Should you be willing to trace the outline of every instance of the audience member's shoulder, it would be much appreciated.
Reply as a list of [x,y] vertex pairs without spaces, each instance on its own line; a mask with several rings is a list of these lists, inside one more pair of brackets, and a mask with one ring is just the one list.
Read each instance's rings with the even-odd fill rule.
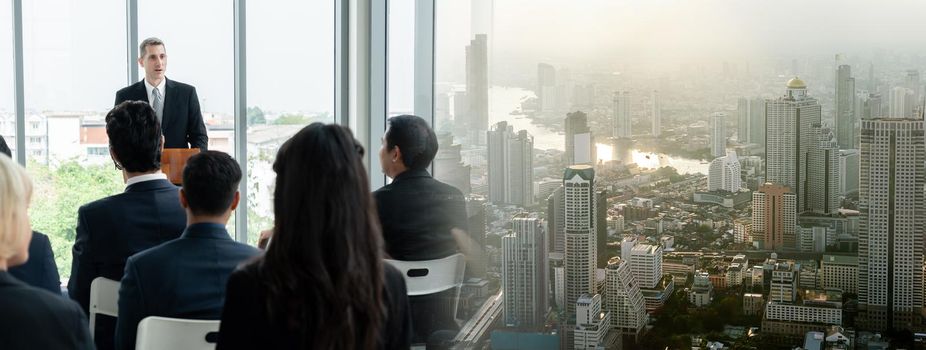
[[94,201],[85,204],[79,207],[78,212],[81,213],[91,213],[112,208],[114,204],[118,203],[117,196],[122,195],[120,194],[113,195],[98,199]]
[[436,187],[439,191],[441,193],[447,194],[455,196],[463,197],[462,192],[457,188],[453,186],[440,181],[436,179],[433,179]]

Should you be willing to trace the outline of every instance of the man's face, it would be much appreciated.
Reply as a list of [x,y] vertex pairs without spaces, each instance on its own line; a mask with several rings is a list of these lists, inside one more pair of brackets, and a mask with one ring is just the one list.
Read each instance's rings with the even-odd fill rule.
[[150,45],[145,47],[145,52],[144,56],[139,58],[139,64],[145,69],[145,76],[149,81],[149,83],[159,83],[164,78],[167,64],[167,57],[165,49],[163,45]]

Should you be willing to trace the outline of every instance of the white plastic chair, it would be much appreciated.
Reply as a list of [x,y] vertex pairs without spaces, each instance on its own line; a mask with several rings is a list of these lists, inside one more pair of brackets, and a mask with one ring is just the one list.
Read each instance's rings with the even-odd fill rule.
[[386,259],[385,261],[401,271],[405,279],[408,296],[417,296],[434,294],[455,288],[453,310],[454,320],[456,317],[459,297],[464,277],[466,260],[463,254],[458,253],[441,259],[418,261],[403,261]]
[[95,337],[95,331],[96,315],[100,314],[114,317],[118,317],[118,294],[120,286],[120,282],[101,277],[97,277],[91,283],[89,305],[89,329],[91,337]]
[[214,350],[216,346],[217,336],[220,324],[219,320],[195,320],[150,316],[143,319],[138,326],[136,342],[136,350],[151,350],[174,349],[197,350]]

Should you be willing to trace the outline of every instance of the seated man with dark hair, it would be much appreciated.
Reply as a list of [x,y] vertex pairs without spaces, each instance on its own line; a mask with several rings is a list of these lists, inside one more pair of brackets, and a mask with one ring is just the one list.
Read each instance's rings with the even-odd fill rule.
[[229,235],[225,228],[231,214],[237,207],[240,195],[237,188],[242,176],[238,163],[227,154],[215,151],[206,151],[190,157],[183,171],[183,184],[180,193],[180,202],[186,211],[188,226],[179,239],[170,241],[132,256],[127,261],[119,293],[119,312],[115,341],[117,349],[135,349],[138,322],[149,316],[217,320],[221,318],[228,278],[237,265],[260,253],[256,248],[234,241]]
[[[29,247],[29,258],[24,264],[9,268],[8,272],[22,282],[34,287],[41,288],[60,296],[61,294],[61,283],[49,238],[45,234],[36,231],[32,231]],[[4,138],[0,135],[0,152],[11,158],[12,158],[12,153]]]
[[[71,274],[68,284],[68,294],[88,312],[91,281],[97,277],[103,277],[117,281],[122,279],[126,260],[129,256],[180,236],[186,225],[186,216],[179,199],[179,189],[168,181],[165,174],[160,171],[160,163],[163,141],[160,125],[154,111],[146,102],[128,101],[119,104],[106,115],[105,122],[111,156],[117,168],[122,170],[126,185],[125,192],[89,203],[79,208]],[[115,321],[108,317],[100,317],[96,325],[95,341],[99,350],[113,348]]]
[[[379,156],[384,174],[393,179],[392,183],[377,190],[373,193],[377,205],[386,252],[392,259],[410,261],[432,260],[446,257],[463,250],[461,245],[468,229],[465,198],[459,189],[434,179],[427,170],[438,150],[437,137],[426,121],[419,117],[410,115],[402,115],[387,119],[388,127],[383,138]],[[458,330],[451,309],[456,300],[454,290],[410,298],[417,343],[424,342],[437,330]]]

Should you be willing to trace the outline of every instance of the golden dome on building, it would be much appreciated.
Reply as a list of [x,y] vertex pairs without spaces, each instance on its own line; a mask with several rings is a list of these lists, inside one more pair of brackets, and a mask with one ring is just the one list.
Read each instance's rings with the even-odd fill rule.
[[806,85],[803,80],[799,79],[798,77],[794,77],[787,82],[787,88],[806,88]]

